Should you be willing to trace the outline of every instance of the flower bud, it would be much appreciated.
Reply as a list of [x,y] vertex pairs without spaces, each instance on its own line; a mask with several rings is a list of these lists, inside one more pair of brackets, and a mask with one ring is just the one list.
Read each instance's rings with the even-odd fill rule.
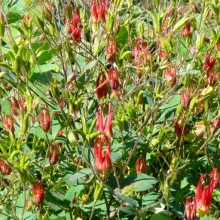
[[9,114],[5,114],[3,118],[3,124],[7,132],[10,132],[14,134],[14,124],[13,117]]
[[175,122],[174,125],[174,129],[177,136],[180,141],[182,137],[182,136],[186,135],[188,132],[187,126],[185,124],[184,127],[182,126],[177,122]]
[[117,67],[110,66],[112,67],[109,68],[108,75],[109,83],[112,90],[117,90],[119,86],[119,73]]
[[205,41],[205,36],[203,33],[202,35],[198,35],[196,41],[196,47],[195,45],[196,51],[199,51],[197,52],[201,51]]
[[190,103],[190,93],[189,89],[183,89],[181,92],[180,96],[180,100],[182,107],[186,109],[189,105]]
[[96,81],[96,92],[98,99],[101,99],[102,97],[106,97],[108,92],[108,86],[107,79],[104,73],[105,72],[100,72]]
[[42,204],[44,200],[44,186],[42,180],[36,179],[38,180],[35,180],[34,184],[33,182],[32,190],[34,197],[34,202],[39,205],[40,204]]
[[48,153],[49,159],[51,164],[54,165],[56,164],[59,158],[59,152],[60,154],[59,149],[59,143],[55,142],[51,148],[49,148]]
[[10,166],[7,164],[2,160],[0,160],[0,166],[1,170],[5,175],[9,175],[11,172]]
[[25,211],[31,211],[32,209],[33,203],[30,199],[26,201],[25,207]]
[[174,66],[170,64],[166,67],[165,72],[165,80],[167,80],[170,86],[174,86],[176,83],[176,71],[177,71],[175,66]]
[[135,165],[136,169],[136,173],[138,174],[139,173],[146,173],[146,164],[147,162],[145,157],[140,156],[137,160]]
[[40,118],[41,128],[42,128],[44,132],[48,132],[50,129],[51,124],[50,115],[48,110],[48,106],[46,106],[46,109],[41,110],[40,114]]
[[108,42],[106,49],[106,60],[111,63],[114,63],[116,59],[117,49],[117,44],[113,37],[111,37]]
[[190,27],[191,23],[189,21],[183,29],[182,32],[183,37],[187,37],[191,35]]

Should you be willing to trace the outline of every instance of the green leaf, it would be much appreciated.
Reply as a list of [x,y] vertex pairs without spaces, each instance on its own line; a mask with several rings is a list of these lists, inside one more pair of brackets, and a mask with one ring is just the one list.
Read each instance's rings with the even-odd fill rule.
[[160,193],[155,192],[151,192],[147,194],[145,194],[142,198],[142,205],[145,206],[149,205],[157,201],[158,199],[161,195]]
[[130,208],[138,208],[139,206],[138,202],[134,199],[131,197],[127,196],[123,194],[122,193],[119,189],[115,189],[114,192],[117,196],[121,200],[127,203],[129,208],[130,205]]
[[157,182],[157,180],[153,177],[149,176],[146,174],[141,173],[139,174],[134,174],[123,180],[121,184],[121,187],[130,187],[133,192],[139,192],[148,190],[153,188],[153,184],[154,186]]
[[73,175],[71,175],[71,178],[70,176],[68,181],[74,182],[78,179],[82,178],[88,175],[91,175],[92,174],[92,170],[88,168],[85,168],[79,171]]
[[170,218],[167,214],[163,213],[156,213],[158,214],[153,214],[150,219],[151,220],[170,220]]
[[123,26],[120,28],[120,30],[117,36],[116,35],[116,40],[117,44],[125,45],[127,41],[128,36],[128,32],[126,28]]
[[141,173],[137,175],[137,177],[132,184],[133,186],[133,191],[138,192],[145,191],[153,188],[153,184],[154,186],[157,182],[157,180],[155,178],[142,173]]

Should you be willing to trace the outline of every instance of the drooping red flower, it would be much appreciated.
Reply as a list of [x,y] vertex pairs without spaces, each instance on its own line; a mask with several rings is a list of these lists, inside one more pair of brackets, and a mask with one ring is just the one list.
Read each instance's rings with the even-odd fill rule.
[[91,6],[91,11],[92,19],[95,21],[93,22],[99,23],[101,21],[105,22],[106,20],[107,6],[107,2],[104,0],[92,0],[91,3],[90,8]]
[[148,49],[146,44],[143,39],[144,38],[137,38],[135,42],[134,50],[134,54],[133,55],[135,61],[139,67],[144,67],[147,63],[151,61],[152,57],[152,55],[150,51]]
[[99,104],[99,106],[96,112],[96,119],[97,117],[96,126],[96,130],[102,132],[104,132],[105,126],[105,118],[103,112],[103,105],[101,104]]
[[164,22],[163,22],[161,26],[162,30],[162,35],[165,36],[169,33],[169,29],[168,24],[172,16],[172,10],[168,10],[166,14],[166,18]]
[[217,51],[220,52],[220,42],[218,42],[217,47]]
[[188,89],[183,89],[181,92],[180,96],[180,100],[182,107],[186,109],[189,105],[190,103],[190,90]]
[[213,135],[218,128],[219,128],[220,124],[220,119],[218,119],[212,123],[210,130]]
[[76,41],[74,42],[79,43],[81,40],[81,35],[82,31],[81,20],[79,15],[78,10],[74,10],[76,11],[72,14],[72,24],[70,26],[70,30],[73,41]]
[[97,131],[104,132],[106,136],[110,137],[113,136],[112,127],[112,108],[111,103],[109,103],[108,116],[104,116],[103,111],[103,105],[101,104],[100,103],[99,108],[97,112],[96,111],[96,116],[97,120],[96,123],[96,127]]
[[180,141],[182,137],[182,136],[187,134],[188,132],[187,127],[185,124],[184,127],[180,126],[178,122],[176,121],[174,124],[174,129],[177,136]]
[[189,21],[186,26],[183,28],[182,33],[183,37],[187,37],[191,35],[191,33],[190,28],[191,24]]
[[107,136],[105,135],[101,137],[96,137],[95,141],[94,142],[94,162],[96,171],[102,171],[103,174],[105,174],[107,170],[107,169],[111,167],[111,161],[110,157],[111,151],[110,142],[110,138]]
[[97,78],[96,83],[96,92],[98,99],[101,99],[102,97],[106,97],[108,92],[108,86],[107,79],[103,71],[101,72],[100,72]]
[[16,94],[15,93],[11,101],[9,101],[9,104],[12,112],[14,116],[18,117],[18,118],[20,117],[19,112],[19,111],[23,111],[21,112],[26,113],[27,111],[26,101],[23,95],[19,94],[18,93],[16,98]]
[[1,170],[5,175],[9,175],[11,173],[11,169],[9,165],[7,164],[2,160],[0,160],[0,166]]
[[212,196],[212,192],[210,184],[208,186],[205,181],[206,181],[206,176],[205,174],[201,174],[199,181],[197,185],[195,197],[196,208],[197,212],[201,213],[202,214],[207,214],[211,204]]
[[5,114],[3,118],[3,124],[7,132],[9,132],[14,134],[14,122],[13,117],[9,114]]
[[164,50],[161,49],[161,43],[159,38],[158,43],[158,53],[161,60],[166,59],[167,59],[168,55],[167,54]]
[[42,180],[36,179],[38,180],[35,180],[34,184],[33,182],[32,190],[34,197],[34,202],[37,204],[42,204],[44,200],[44,186]]
[[207,75],[208,83],[210,86],[214,86],[216,82],[216,79],[219,78],[219,73],[217,72],[215,72],[211,70],[207,72]]
[[46,108],[42,110],[41,110],[39,118],[42,130],[45,132],[48,132],[49,131],[51,126],[51,122],[50,115],[48,110],[48,106],[46,106]]
[[49,160],[52,165],[55,165],[57,162],[59,158],[59,153],[60,153],[59,149],[60,143],[56,142],[48,149],[48,154]]
[[110,86],[112,90],[117,90],[119,86],[119,75],[118,68],[113,66],[111,66],[108,71],[108,77]]
[[220,179],[220,172],[217,168],[213,168],[210,174],[209,173],[210,179],[210,183],[211,191],[213,191],[213,190],[218,188],[219,187]]
[[105,125],[105,127],[104,131],[108,137],[109,137],[113,136],[112,127],[112,119],[113,115],[111,102],[110,104],[109,102],[108,109],[108,113]]
[[177,71],[175,66],[171,64],[170,64],[166,67],[165,72],[165,80],[167,80],[170,86],[174,86],[176,83],[176,73]]
[[[68,17],[68,15],[66,16],[65,21],[66,27],[68,28],[68,32],[71,36],[73,41],[77,43],[79,43],[81,40],[82,27],[81,20],[78,9],[76,8],[71,7],[72,11],[72,16],[71,21]],[[67,8],[67,15],[68,13],[68,6]]]
[[147,162],[145,157],[140,156],[137,160],[135,165],[136,169],[136,173],[146,173],[146,166]]
[[106,50],[106,60],[111,63],[114,63],[116,59],[117,49],[117,44],[113,37],[110,37],[110,38],[107,45]]
[[207,72],[211,71],[214,67],[216,62],[216,58],[212,58],[210,54],[208,54],[208,52],[205,54],[205,58],[203,67],[204,71],[208,71]]
[[194,201],[196,200],[194,199],[189,198],[191,197],[187,197],[185,204],[185,210],[184,215],[186,218],[186,220],[195,220],[196,218],[196,206]]

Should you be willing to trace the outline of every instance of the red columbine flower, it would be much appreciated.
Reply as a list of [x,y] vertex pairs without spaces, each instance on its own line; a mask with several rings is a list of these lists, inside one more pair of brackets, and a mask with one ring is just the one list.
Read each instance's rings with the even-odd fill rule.
[[5,114],[3,118],[3,124],[7,132],[10,132],[14,134],[14,124],[13,117],[9,114]]
[[7,164],[2,160],[0,160],[0,167],[2,171],[5,175],[9,175],[11,172],[10,166]]
[[196,136],[198,136],[199,137],[204,135],[206,130],[205,127],[206,126],[202,123],[196,123],[195,126],[195,132]]
[[112,117],[113,113],[112,111],[112,107],[111,103],[109,103],[108,114],[105,125],[105,127],[104,131],[108,137],[109,137],[113,136],[112,127]]
[[213,135],[218,128],[219,128],[220,124],[220,119],[217,119],[216,121],[212,123],[210,130]]
[[104,132],[105,126],[105,118],[103,114],[103,105],[101,104],[99,104],[99,108],[97,109],[96,116],[97,119],[96,124],[96,130],[102,132]]
[[37,204],[42,204],[44,199],[44,186],[42,180],[36,179],[38,180],[35,180],[34,184],[33,182],[32,190],[34,197],[34,202]]
[[72,24],[70,26],[70,30],[73,41],[76,41],[74,42],[79,43],[81,40],[81,36],[82,30],[81,21],[77,8],[74,13],[72,15]]
[[24,96],[20,94],[18,94],[18,98],[16,98],[16,94],[14,94],[13,101],[9,101],[9,104],[12,112],[14,116],[19,117],[20,117],[19,112],[18,114],[18,110],[23,112],[24,114],[27,110],[26,103]]
[[216,80],[219,76],[219,73],[218,72],[208,71],[207,74],[208,83],[210,86],[214,86],[216,82]]
[[119,73],[117,67],[115,67],[111,66],[108,71],[108,77],[110,86],[112,90],[117,90],[119,86]]
[[167,54],[164,50],[161,49],[161,43],[159,38],[158,43],[159,56],[161,60],[166,59],[167,59],[168,55]]
[[[206,185],[205,180],[206,182],[206,176],[205,174],[201,174],[196,190],[195,201],[196,205],[196,209],[199,213],[203,215],[207,213],[211,204],[212,196],[212,191],[210,185]],[[203,186],[204,184],[204,188]]]
[[111,163],[110,154],[111,153],[110,140],[108,136],[104,135],[103,137],[96,137],[95,141],[94,142],[94,159],[95,167],[96,171],[102,171],[103,174],[106,173],[107,169],[111,167]]
[[42,110],[41,110],[40,114],[40,118],[38,119],[40,119],[41,127],[42,128],[44,132],[48,132],[50,129],[51,124],[50,115],[48,110],[48,106],[46,104],[46,109]]
[[[72,13],[72,17],[70,22],[67,14],[67,17],[65,19],[65,23],[68,29],[68,32],[71,36],[74,42],[79,43],[81,40],[82,27],[81,24],[81,19],[79,15],[78,9],[76,7],[75,9],[71,9],[73,10]],[[67,5],[67,10],[66,10],[67,12],[66,13],[68,14],[68,7]]]
[[180,141],[182,137],[182,136],[187,134],[188,132],[187,127],[185,124],[184,127],[181,127],[177,121],[174,123],[174,129],[177,136]]
[[186,109],[189,105],[190,103],[190,90],[188,89],[183,89],[181,92],[180,96],[180,100],[182,107]]
[[186,220],[195,220],[196,218],[196,210],[195,199],[190,200],[192,199],[189,197],[187,197],[185,204],[185,210],[184,215],[186,218]]
[[117,44],[113,37],[110,37],[109,42],[108,40],[108,44],[106,48],[106,60],[111,63],[114,63],[116,59],[117,49]]
[[97,23],[101,22],[99,21],[104,21],[104,23],[106,19],[107,7],[107,2],[102,0],[100,1],[96,0],[92,0],[91,3],[91,13],[93,20]]
[[167,80],[170,86],[174,86],[176,83],[176,71],[177,71],[175,66],[171,64],[170,64],[166,67],[165,72],[165,80]]
[[108,86],[107,79],[103,71],[98,75],[98,77],[96,81],[96,92],[98,99],[101,99],[102,97],[106,97],[108,92]]
[[217,45],[217,51],[220,52],[220,41]]
[[170,11],[167,11],[166,18],[164,22],[164,24],[163,22],[161,27],[162,29],[162,35],[165,36],[169,33],[168,23],[172,16],[172,10],[168,10]]
[[49,148],[48,153],[49,159],[51,164],[54,165],[56,164],[59,158],[59,152],[60,154],[59,149],[60,143],[56,142],[55,142],[52,147]]
[[146,162],[147,162],[145,157],[140,156],[137,160],[136,163],[135,168],[136,166],[136,173],[146,173]]
[[190,22],[183,28],[182,33],[183,37],[186,37],[191,35],[190,26],[191,25]]
[[143,67],[148,63],[146,62],[150,62],[152,58],[152,56],[151,52],[147,49],[147,45],[146,44],[142,38],[137,38],[135,42],[134,50],[134,54],[133,55],[134,59],[138,66]]
[[220,179],[220,172],[217,168],[213,168],[210,174],[209,173],[210,179],[210,183],[211,191],[213,191],[213,190],[218,188],[219,187]]
[[97,120],[96,123],[96,127],[97,131],[104,132],[108,137],[113,136],[112,127],[112,107],[110,102],[109,105],[108,114],[107,118],[104,116],[103,111],[103,106],[101,103],[99,106],[99,111],[96,112],[96,116]]
[[209,55],[206,51],[205,58],[205,59],[203,67],[204,71],[208,71],[207,72],[212,70],[213,69],[216,62],[216,58],[212,59],[210,53]]

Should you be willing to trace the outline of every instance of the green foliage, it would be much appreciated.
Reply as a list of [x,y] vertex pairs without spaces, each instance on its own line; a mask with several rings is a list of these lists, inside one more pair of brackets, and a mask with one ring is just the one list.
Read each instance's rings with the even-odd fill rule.
[[[42,219],[148,219],[152,220],[181,219],[186,218],[184,205],[188,196],[194,197],[200,174],[209,174],[214,166],[220,170],[219,160],[220,90],[219,84],[220,54],[219,16],[220,2],[213,0],[202,3],[198,1],[132,1],[110,1],[106,6],[107,10],[97,17],[92,9],[92,2],[97,5],[99,1],[58,1],[50,0],[40,1],[30,0],[8,1],[4,0],[0,6],[0,161],[0,219],[19,219],[23,220]],[[200,219],[220,219],[220,214],[218,210],[220,195],[219,186],[213,192],[211,205],[206,213],[196,213]],[[36,197],[34,188],[38,180],[43,186],[43,198]],[[110,72],[113,67],[118,71],[111,76]],[[99,155],[97,149],[101,144],[103,149]],[[190,29],[186,28],[190,21]],[[100,80],[101,74],[104,79]]]

